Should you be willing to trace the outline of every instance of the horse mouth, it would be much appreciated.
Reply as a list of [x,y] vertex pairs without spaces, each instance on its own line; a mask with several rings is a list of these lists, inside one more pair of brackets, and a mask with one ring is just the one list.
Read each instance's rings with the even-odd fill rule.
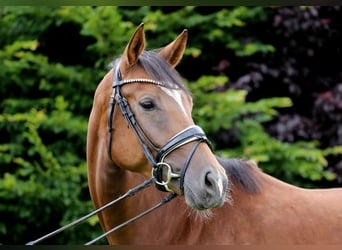
[[194,191],[186,185],[185,184],[184,190],[184,194],[185,200],[188,206],[196,210],[205,210],[213,208],[218,208],[222,206],[227,200],[227,196],[226,191],[224,191],[220,194],[218,191],[216,195],[210,194],[205,193],[207,192],[199,192],[199,193]]

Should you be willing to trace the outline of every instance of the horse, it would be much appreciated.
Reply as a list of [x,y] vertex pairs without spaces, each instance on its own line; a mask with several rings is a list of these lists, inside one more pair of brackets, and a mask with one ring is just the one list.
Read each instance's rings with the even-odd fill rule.
[[120,57],[114,61],[113,67],[103,78],[96,89],[88,126],[87,146],[88,184],[94,207],[98,208],[152,177],[155,184],[101,212],[98,216],[102,229],[106,231],[148,209],[165,196],[165,192],[175,193],[176,198],[160,208],[132,223],[108,235],[107,239],[110,244],[156,245],[181,244],[333,244],[342,244],[342,188],[324,189],[305,189],[288,184],[262,172],[254,161],[243,159],[224,159],[214,154],[209,141],[200,127],[195,124],[191,115],[193,103],[191,93],[187,90],[175,68],[182,58],[187,42],[187,30],[183,31],[175,40],[160,49],[145,51],[145,37],[143,24],[139,24]]

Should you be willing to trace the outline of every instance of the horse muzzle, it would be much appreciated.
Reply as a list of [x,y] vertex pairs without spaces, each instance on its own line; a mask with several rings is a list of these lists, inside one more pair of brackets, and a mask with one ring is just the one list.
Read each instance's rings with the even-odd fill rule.
[[217,171],[214,167],[210,167],[209,170],[202,171],[202,172],[198,178],[189,177],[191,176],[190,170],[188,176],[185,177],[184,194],[186,202],[191,208],[198,210],[203,210],[213,208],[221,207],[225,202],[228,188],[228,180],[227,176],[219,171]]

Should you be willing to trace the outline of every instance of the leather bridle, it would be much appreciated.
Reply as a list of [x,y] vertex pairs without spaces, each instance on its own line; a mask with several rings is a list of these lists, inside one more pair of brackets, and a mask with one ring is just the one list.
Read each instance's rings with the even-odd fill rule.
[[[47,234],[35,240],[26,243],[26,245],[34,245],[40,242],[58,234],[76,225],[101,212],[107,208],[121,201],[126,198],[134,195],[154,183],[160,191],[172,192],[163,198],[159,203],[139,214],[116,226],[92,240],[85,244],[90,245],[138,219],[148,214],[169,202],[177,196],[168,186],[169,182],[175,178],[180,178],[180,190],[184,194],[184,177],[193,155],[201,142],[207,143],[211,149],[210,142],[205,135],[202,129],[198,126],[193,125],[186,128],[175,135],[161,148],[156,146],[145,133],[136,119],[134,114],[131,109],[127,100],[123,95],[121,89],[125,84],[138,83],[145,83],[154,84],[162,87],[166,87],[162,82],[151,79],[139,78],[126,80],[122,80],[121,74],[119,68],[119,62],[114,70],[113,92],[111,96],[108,115],[108,154],[110,159],[112,159],[111,154],[112,126],[115,103],[119,106],[122,114],[128,124],[131,128],[138,140],[146,156],[152,167],[152,178],[129,190],[121,196],[105,204],[94,211],[70,223]],[[190,142],[195,142],[188,154],[180,173],[174,173],[172,167],[164,160],[170,153]],[[155,158],[152,153],[151,149],[157,153]],[[166,171],[166,178],[163,174],[163,171]]]
[[[180,180],[180,189],[184,194],[184,177],[192,157],[200,143],[203,142],[207,143],[211,149],[211,144],[203,131],[199,126],[193,125],[186,128],[175,135],[163,146],[161,148],[156,146],[153,142],[146,134],[135,117],[135,115],[131,109],[127,100],[122,93],[121,88],[127,84],[138,83],[153,84],[162,87],[167,87],[163,82],[154,80],[153,79],[139,78],[124,80],[123,81],[119,67],[119,63],[118,61],[114,69],[114,78],[112,86],[113,90],[110,101],[108,116],[108,136],[107,149],[110,160],[111,158],[112,160],[111,153],[112,131],[113,129],[112,125],[115,106],[116,103],[120,108],[121,112],[127,123],[134,133],[140,144],[147,159],[152,167],[152,175],[155,179],[156,186],[159,190],[169,192],[174,192],[167,186],[172,179],[179,178]],[[173,169],[164,159],[172,152],[190,142],[195,142],[188,154],[180,173],[173,172]],[[156,157],[153,156],[151,150],[157,152]],[[166,175],[163,175],[163,171],[166,171]]]
[[[90,245],[138,219],[148,214],[169,202],[177,196],[168,186],[169,182],[175,178],[180,178],[180,190],[184,194],[184,177],[193,155],[201,142],[206,142],[211,149],[211,144],[200,127],[193,125],[186,128],[175,135],[161,148],[156,146],[145,133],[136,119],[134,114],[131,109],[127,100],[123,95],[120,88],[126,84],[135,83],[145,83],[154,84],[162,87],[166,87],[162,82],[150,79],[140,78],[125,80],[122,79],[118,63],[114,71],[113,91],[111,98],[108,115],[108,155],[111,160],[112,123],[115,105],[117,103],[126,121],[133,131],[139,142],[146,156],[152,167],[152,178],[129,190],[121,196],[105,204],[94,211],[70,223],[47,234],[35,240],[26,243],[26,245],[34,245],[66,230],[80,223],[97,214],[128,197],[132,196],[154,183],[160,191],[172,192],[163,198],[159,203],[139,214],[116,226],[85,244]],[[190,142],[195,142],[188,154],[180,173],[175,173],[170,165],[165,162],[165,158],[172,152]],[[155,159],[150,149],[154,150],[157,154]],[[163,171],[166,171],[166,177],[163,177]]]

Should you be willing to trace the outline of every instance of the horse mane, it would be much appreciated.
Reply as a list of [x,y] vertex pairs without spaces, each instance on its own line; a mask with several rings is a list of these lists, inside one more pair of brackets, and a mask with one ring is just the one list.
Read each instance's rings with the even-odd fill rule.
[[243,190],[249,193],[258,193],[262,191],[261,182],[258,173],[260,173],[260,169],[259,169],[254,161],[234,158],[235,159],[227,159],[216,156],[217,159],[222,166],[225,170],[228,177],[233,183],[238,188]]
[[[157,50],[143,51],[139,57],[138,61],[138,65],[142,67],[152,79],[158,81],[162,82],[164,87],[174,89],[178,89],[183,90],[186,94],[191,95],[190,91],[186,87],[183,83],[179,74],[164,58],[158,55],[158,51],[161,49],[155,49]],[[110,64],[111,67],[115,67],[121,58],[117,58],[115,61]],[[135,66],[134,66],[129,70],[134,70]]]

